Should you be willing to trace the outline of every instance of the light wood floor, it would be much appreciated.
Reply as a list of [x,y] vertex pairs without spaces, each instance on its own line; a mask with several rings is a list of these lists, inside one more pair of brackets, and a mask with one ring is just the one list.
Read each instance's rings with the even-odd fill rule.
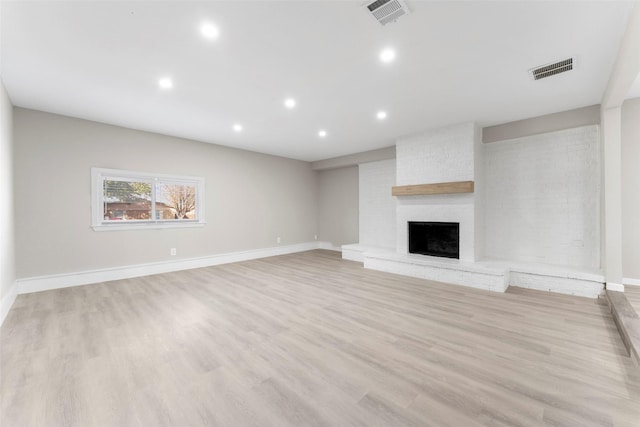
[[629,360],[605,302],[519,289],[499,294],[366,270],[356,263],[341,260],[336,252],[314,251],[222,266],[18,296],[1,330],[1,426],[359,426],[640,426],[640,376]]
[[638,314],[640,314],[640,286],[626,285],[624,293],[632,307],[633,307]]

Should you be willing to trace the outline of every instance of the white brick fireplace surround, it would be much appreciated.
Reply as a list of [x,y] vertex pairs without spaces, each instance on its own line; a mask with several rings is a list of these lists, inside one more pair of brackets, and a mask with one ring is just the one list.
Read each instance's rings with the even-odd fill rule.
[[[363,262],[365,267],[420,278],[502,292],[510,285],[597,298],[603,289],[604,277],[599,269],[600,233],[599,126],[593,125],[487,144],[481,144],[481,131],[471,122],[433,130],[397,141],[395,168],[391,160],[360,165],[360,244],[343,246],[343,258]],[[456,222],[460,224],[460,259],[448,259],[408,253],[408,221]],[[430,184],[456,181],[475,181],[474,193],[407,196],[391,197],[391,186]],[[396,235],[395,245],[391,240],[390,235]],[[395,219],[392,209],[395,204]]]
[[[481,132],[472,122],[434,130],[396,142],[396,186],[462,181],[477,181],[475,172],[481,172]],[[481,245],[477,243],[475,230],[476,212],[480,213],[482,208],[476,209],[476,203],[481,204],[480,197],[482,193],[480,186],[476,185],[475,193],[419,196],[405,196],[396,198],[396,245],[397,253],[407,254],[407,221],[420,221],[458,222],[460,226],[460,261],[473,262],[481,257],[480,249]]]

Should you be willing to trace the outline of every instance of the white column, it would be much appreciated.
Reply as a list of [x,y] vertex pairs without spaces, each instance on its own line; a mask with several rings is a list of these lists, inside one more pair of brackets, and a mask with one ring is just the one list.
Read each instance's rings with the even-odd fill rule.
[[622,280],[623,275],[622,266],[622,228],[621,167],[621,107],[612,107],[601,111],[601,121],[603,152],[604,159],[603,164],[604,186],[603,210],[604,222],[604,253],[602,259],[607,289],[611,290],[624,291]]
[[601,106],[602,150],[604,158],[603,167],[603,188],[604,192],[602,212],[604,217],[602,265],[605,271],[607,289],[613,290],[624,291],[622,283],[622,249],[621,226],[622,215],[621,192],[621,107],[635,79],[640,73],[640,1],[635,0],[627,25],[607,87],[603,95]]

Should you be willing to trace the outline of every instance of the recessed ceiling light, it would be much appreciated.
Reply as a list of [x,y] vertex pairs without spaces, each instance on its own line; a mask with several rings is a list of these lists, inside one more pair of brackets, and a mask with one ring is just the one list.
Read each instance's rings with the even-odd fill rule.
[[171,79],[167,77],[166,77],[158,80],[158,84],[160,88],[164,89],[168,89],[172,88],[173,84]]
[[214,25],[210,23],[206,23],[201,26],[201,33],[205,38],[213,40],[217,39],[219,35],[219,31],[217,27]]
[[323,138],[327,136],[327,132],[325,130],[321,130],[318,132],[318,136],[322,138]]
[[241,132],[243,130],[243,126],[240,124],[234,124],[233,126],[233,130],[236,132]]
[[284,102],[285,107],[289,109],[291,109],[295,107],[296,105],[296,101],[292,98],[287,98]]
[[396,54],[394,50],[390,48],[387,48],[382,50],[379,56],[380,60],[384,63],[388,63],[392,62],[395,58]]
[[377,119],[382,120],[386,119],[387,117],[387,113],[384,111],[378,111],[376,115]]

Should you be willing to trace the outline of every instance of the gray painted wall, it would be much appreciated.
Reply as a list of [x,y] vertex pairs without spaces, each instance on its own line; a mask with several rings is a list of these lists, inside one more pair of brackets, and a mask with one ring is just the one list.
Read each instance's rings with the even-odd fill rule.
[[[358,206],[359,192],[357,167],[346,167],[314,172],[309,163],[270,156],[18,108],[14,108],[13,135],[10,102],[2,89],[2,161],[0,189],[3,198],[11,201],[12,137],[15,162],[16,216],[14,221],[11,203],[1,205],[2,222],[1,289],[3,298],[16,277],[22,278],[170,260],[276,246],[276,237],[281,236],[283,245],[311,241],[314,235],[337,246],[358,241]],[[90,170],[92,166],[177,174],[205,176],[206,182],[206,202],[207,226],[199,229],[189,229],[94,232],[90,227]],[[625,277],[640,279],[640,238],[636,220],[640,215],[639,171],[640,155],[638,120],[640,100],[630,100],[623,108],[623,213]],[[16,259],[10,237],[14,229],[16,234]],[[178,257],[169,257],[170,247],[178,248]],[[577,116],[590,115],[590,108]],[[522,126],[516,126],[518,134],[524,132]]]
[[7,296],[15,281],[14,223],[13,173],[13,161],[12,157],[13,133],[12,106],[4,85],[0,79],[0,201],[0,255],[0,300]]
[[[276,246],[276,237],[282,237],[281,245],[310,242],[317,233],[317,213],[316,176],[309,163],[128,129],[26,109],[14,108],[16,270],[18,278],[75,272],[203,256]],[[200,176],[205,177],[206,226],[202,228],[95,232],[91,228],[90,183],[91,167],[99,167],[168,174]],[[169,257],[171,247],[177,248],[177,256]]]
[[622,108],[622,187],[622,249],[623,277],[632,279],[640,280],[640,97],[623,102]]
[[359,209],[358,166],[319,171],[318,176],[318,239],[322,241],[329,241],[334,246],[338,247],[344,244],[357,243],[359,239]]
[[394,159],[396,154],[396,147],[394,145],[389,147],[363,152],[312,162],[312,168],[315,170],[324,170],[347,167],[350,166],[356,166],[360,164],[383,160]]
[[540,116],[483,128],[482,142],[487,143],[517,138],[545,133],[560,130],[596,124],[600,124],[600,104],[586,107],[565,111]]

